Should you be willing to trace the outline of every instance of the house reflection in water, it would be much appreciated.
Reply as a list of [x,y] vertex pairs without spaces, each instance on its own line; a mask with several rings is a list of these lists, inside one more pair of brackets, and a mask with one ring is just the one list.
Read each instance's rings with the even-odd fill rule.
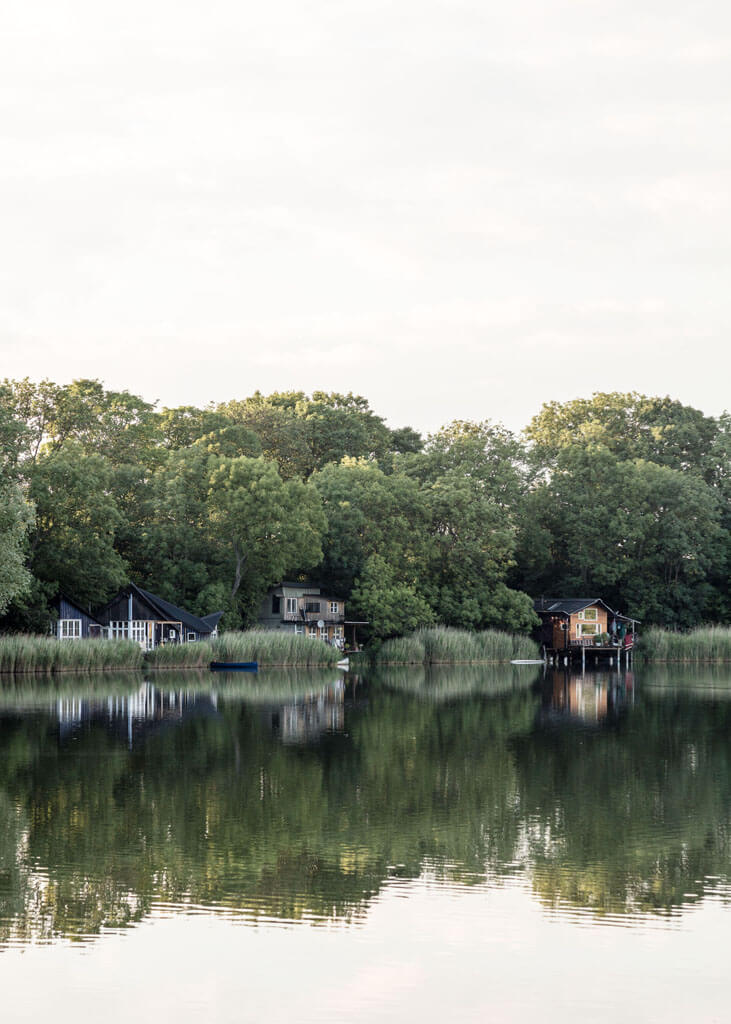
[[344,728],[344,705],[345,683],[341,677],[323,690],[301,696],[271,712],[271,724],[284,744],[298,744],[316,741],[326,732],[342,732]]
[[[219,707],[219,698],[217,692],[162,688],[145,681],[136,692],[100,698],[61,698],[55,704],[60,740],[70,739],[79,730],[91,724],[103,724],[108,731],[132,747],[135,741],[155,731],[180,724],[184,719],[217,716]],[[263,714],[282,743],[292,744],[313,742],[326,732],[339,732],[344,730],[344,703],[345,683],[341,677],[324,688],[295,696],[285,702],[271,702]],[[228,705],[233,699],[228,695],[225,699]],[[243,694],[238,700],[246,702]]]
[[547,672],[544,682],[541,718],[545,722],[573,721],[578,724],[599,726],[617,718],[624,708],[634,700],[634,679],[631,671],[621,673],[611,672],[573,672],[554,669]]
[[215,715],[217,711],[217,699],[215,693],[204,693],[179,689],[160,688],[149,682],[144,682],[136,692],[95,699],[91,698],[61,698],[55,703],[59,727],[59,735],[62,740],[71,735],[86,723],[104,723],[110,732],[126,739],[131,748],[134,739],[157,728],[179,723],[183,719],[194,715],[198,717]]

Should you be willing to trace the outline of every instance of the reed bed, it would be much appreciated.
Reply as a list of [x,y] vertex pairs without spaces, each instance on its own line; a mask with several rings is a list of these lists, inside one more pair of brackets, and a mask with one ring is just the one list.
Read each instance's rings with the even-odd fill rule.
[[255,629],[242,632],[227,632],[222,634],[211,644],[213,660],[224,662],[235,662],[256,661],[261,666],[296,667],[311,667],[334,666],[341,658],[340,651],[318,639],[314,639],[289,632],[279,632]]
[[699,628],[687,633],[677,633],[651,626],[641,634],[638,646],[638,653],[644,661],[696,663],[731,661],[731,627],[711,626]]
[[140,669],[143,662],[143,653],[138,644],[127,640],[71,640],[63,641],[50,637],[17,634],[0,637],[0,673],[32,673],[50,675],[62,672],[82,673],[113,670]]
[[157,669],[207,669],[210,663],[214,658],[214,651],[211,643],[203,641],[193,643],[173,644],[167,644],[160,646],[145,654],[145,667]]
[[417,631],[410,635],[386,641],[378,651],[375,658],[376,664],[445,664],[494,663],[509,662],[514,659],[531,659],[540,657],[537,644],[528,637],[492,630],[476,633],[452,628],[436,627]]

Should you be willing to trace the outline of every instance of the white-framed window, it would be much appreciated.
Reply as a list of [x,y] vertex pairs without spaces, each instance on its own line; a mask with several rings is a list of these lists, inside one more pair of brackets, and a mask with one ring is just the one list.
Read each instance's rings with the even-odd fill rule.
[[339,603],[336,601],[331,601],[329,604],[330,613],[336,615],[339,611]]
[[59,628],[58,635],[60,639],[80,639],[82,636],[82,624],[80,619],[61,619],[59,622]]
[[197,634],[194,632],[187,632],[186,638],[188,643],[189,642],[196,642],[197,640]]
[[130,639],[144,647],[148,647],[147,640],[147,620],[125,620],[123,621],[111,621],[109,629],[109,634],[111,639]]
[[577,637],[599,635],[601,632],[601,627],[599,623],[591,623],[581,622],[576,624],[576,633]]
[[344,627],[341,625],[335,625],[333,628],[333,634],[334,638],[339,639],[344,636]]
[[300,624],[295,624],[294,631],[295,635],[303,635],[305,631],[304,625]]
[[310,626],[308,632],[308,636],[312,639],[317,638],[318,634],[318,628],[315,626]]
[[287,597],[286,600],[286,606],[285,604],[287,614],[296,614],[298,610],[298,601],[296,597]]
[[590,621],[594,622],[598,620],[598,608],[587,608],[579,613],[578,618],[586,621]]

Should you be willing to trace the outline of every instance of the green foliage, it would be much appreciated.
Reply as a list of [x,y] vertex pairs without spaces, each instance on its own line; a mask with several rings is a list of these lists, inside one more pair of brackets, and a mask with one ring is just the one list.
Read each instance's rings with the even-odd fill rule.
[[144,454],[147,459],[155,442],[156,422],[152,406],[126,391],[120,392],[106,391],[99,380],[77,379],[69,385],[57,385],[45,380],[36,385],[27,378],[21,381],[5,381],[5,386],[11,395],[15,414],[25,425],[24,444],[20,454],[21,461],[34,461],[41,453],[51,454],[73,441],[87,454],[93,453],[105,456],[114,465],[135,462]]
[[603,447],[619,461],[639,459],[682,471],[690,470],[711,483],[718,477],[718,463],[711,455],[718,429],[717,420],[669,398],[649,397],[635,393],[596,393],[589,399],[578,399],[563,403],[551,402],[545,404],[526,430],[526,436],[534,447],[533,451],[543,465],[553,465],[563,449],[575,447],[586,448]]
[[528,533],[538,528],[547,544],[541,549],[532,539],[518,552],[523,564],[523,584],[535,593],[588,595],[599,594],[612,606],[626,609],[645,622],[660,622],[688,626],[700,620],[709,597],[708,574],[716,560],[723,557],[724,534],[720,522],[720,507],[714,491],[697,476],[641,460],[618,462],[605,447],[579,448],[566,446],[558,455],[556,468],[549,480],[535,488],[527,505]]
[[276,462],[281,476],[285,479],[296,477],[305,479],[330,463],[339,463],[344,457],[386,459],[394,452],[419,450],[420,438],[410,427],[391,432],[385,425],[383,419],[372,412],[366,399],[352,394],[314,392],[310,398],[302,392],[275,393],[266,397],[258,392],[244,401],[230,402],[219,407],[219,411],[247,427],[259,437],[264,457]]
[[434,615],[427,601],[417,593],[415,586],[398,581],[391,565],[382,556],[374,554],[369,557],[352,593],[352,600],[355,607],[368,623],[369,635],[373,638],[382,638],[408,632],[434,621]]
[[56,638],[17,634],[0,636],[0,673],[29,673],[90,672],[112,669],[139,669],[142,665],[143,655],[139,644],[125,640],[105,640],[97,639],[60,641]]
[[445,624],[480,629],[498,627],[510,630],[528,629],[537,624],[528,595],[511,592],[504,581],[513,563],[518,518],[527,484],[526,474],[520,460],[521,446],[509,431],[489,423],[474,424],[456,421],[428,439],[424,453],[404,458],[403,465],[408,475],[419,481],[427,518],[425,550],[424,591],[437,620]]
[[638,652],[643,660],[663,662],[683,662],[690,663],[731,661],[731,627],[706,627],[695,629],[687,633],[672,632],[658,628],[644,629],[641,635]]
[[64,385],[26,380],[0,384],[0,609],[6,629],[46,629],[50,601],[61,588],[82,604],[100,605],[128,577],[200,615],[222,608],[225,626],[236,628],[253,621],[265,589],[286,576],[305,576],[347,599],[349,617],[369,620],[370,639],[381,640],[432,622],[473,630],[529,631],[537,624],[529,595],[579,596],[592,592],[644,621],[687,629],[706,621],[731,621],[731,417],[712,418],[668,398],[616,393],[545,405],[526,430],[526,444],[497,423],[454,421],[424,441],[409,427],[390,429],[361,395],[334,393],[279,392],[202,408],[187,406],[157,411],[137,395],[107,390],[100,381],[83,379]]
[[230,568],[231,600],[239,600],[246,614],[253,616],[263,592],[290,568],[316,566],[322,558],[321,538],[326,525],[316,489],[298,480],[283,481],[274,465],[261,458],[254,459],[243,457],[232,459],[222,458],[212,462],[209,474],[208,511],[213,535],[228,554]]
[[101,455],[86,455],[77,443],[69,443],[39,457],[33,469],[29,492],[36,509],[35,527],[30,542],[32,571],[39,580],[50,583],[71,595],[80,603],[104,603],[125,580],[127,575],[125,563],[114,547],[115,531],[121,522],[121,517],[110,491],[112,473],[109,462]]
[[34,521],[34,510],[32,505],[24,499],[21,489],[12,480],[0,481],[0,615],[4,614],[11,602],[20,598],[31,590],[32,577],[25,566],[25,544],[26,536]]

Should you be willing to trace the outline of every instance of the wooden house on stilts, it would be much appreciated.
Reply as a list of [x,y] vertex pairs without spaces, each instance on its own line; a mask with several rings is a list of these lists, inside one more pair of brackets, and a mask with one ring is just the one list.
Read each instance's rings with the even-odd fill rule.
[[599,597],[588,598],[540,598],[534,602],[534,610],[541,620],[540,634],[537,638],[549,663],[567,665],[576,659],[584,665],[593,659],[595,664],[602,660],[621,665],[623,654],[627,665],[631,661],[639,620],[616,612]]

